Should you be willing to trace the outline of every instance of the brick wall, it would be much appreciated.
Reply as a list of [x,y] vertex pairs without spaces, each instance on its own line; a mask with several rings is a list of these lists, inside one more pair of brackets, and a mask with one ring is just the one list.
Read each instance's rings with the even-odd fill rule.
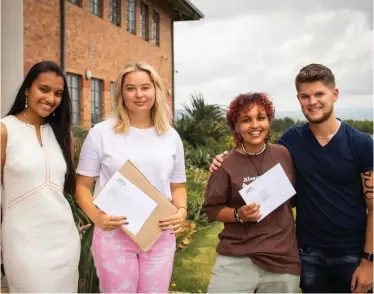
[[[121,23],[119,27],[109,22],[109,0],[103,0],[103,18],[91,14],[89,10],[89,0],[81,0],[81,6],[79,7],[66,1],[66,72],[77,74],[81,76],[81,123],[87,127],[91,125],[90,81],[85,79],[85,71],[89,69],[92,73],[92,77],[103,80],[103,99],[102,112],[104,116],[108,115],[111,109],[110,92],[110,82],[115,81],[119,72],[123,66],[130,62],[139,61],[144,61],[150,64],[160,73],[166,91],[172,87],[171,11],[171,7],[164,0],[147,0],[143,2],[149,6],[149,32],[150,40],[152,35],[151,22],[153,10],[160,14],[160,47],[140,38],[140,0],[136,0],[137,15],[136,30],[136,35],[126,32],[126,13],[125,0],[121,0]],[[60,19],[59,0],[24,0],[24,45],[25,74],[32,65],[39,61],[49,59],[60,64]],[[170,104],[173,97],[168,96]]]

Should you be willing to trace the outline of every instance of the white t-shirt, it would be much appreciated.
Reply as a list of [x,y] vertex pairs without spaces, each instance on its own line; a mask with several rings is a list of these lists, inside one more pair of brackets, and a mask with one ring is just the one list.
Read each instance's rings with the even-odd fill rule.
[[90,131],[83,144],[77,169],[77,173],[85,176],[96,177],[95,193],[102,188],[114,173],[124,164],[126,160],[131,160],[134,164],[143,174],[160,192],[171,200],[171,196],[170,183],[182,183],[186,182],[184,155],[183,144],[178,133],[172,127],[162,136],[158,135],[154,127],[146,129],[139,129],[131,126],[127,134],[117,134],[113,131],[113,127],[117,119],[111,118],[95,125]]

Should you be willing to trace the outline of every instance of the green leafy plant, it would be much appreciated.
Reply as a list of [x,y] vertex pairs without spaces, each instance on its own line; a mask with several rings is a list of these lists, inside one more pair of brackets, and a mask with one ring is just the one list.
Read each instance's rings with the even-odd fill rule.
[[[96,274],[96,270],[92,256],[91,250],[90,250],[94,228],[94,225],[91,221],[79,207],[72,195],[65,195],[70,205],[77,228],[80,232],[81,240],[81,251],[79,267],[79,276],[78,293],[99,293],[99,281]],[[74,167],[76,168],[83,143],[89,131],[83,127],[74,125],[72,129],[72,132],[74,140]]]
[[202,206],[205,199],[205,189],[208,177],[208,172],[202,169],[195,168],[193,169],[191,168],[187,170],[187,187],[188,199],[187,197],[188,205],[188,220],[193,222],[197,224],[199,228],[209,225],[209,221],[208,221],[207,217],[203,211]]
[[204,200],[204,190],[200,189],[197,189],[193,190],[189,190],[188,195],[188,220],[195,222],[199,225],[199,229],[203,227],[209,226],[209,224],[210,224],[206,215],[203,211],[203,207],[202,207]]
[[94,226],[90,226],[82,235],[81,244],[81,254],[79,266],[79,284],[78,293],[100,293],[99,285],[99,281],[96,274],[96,270],[93,259],[91,249],[90,250],[93,236]]

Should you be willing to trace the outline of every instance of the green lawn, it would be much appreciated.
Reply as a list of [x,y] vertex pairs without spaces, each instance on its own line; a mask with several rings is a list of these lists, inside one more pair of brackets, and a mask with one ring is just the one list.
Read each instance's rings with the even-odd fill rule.
[[[223,227],[223,224],[216,222],[211,227],[204,229],[198,231],[195,238],[187,248],[175,254],[174,268],[173,272],[171,285],[169,290],[173,292],[206,293],[216,256],[216,247],[219,241],[218,236]],[[293,210],[294,216],[296,216],[296,211],[294,207]]]
[[187,292],[197,293],[206,292],[211,277],[212,271],[216,256],[216,252],[215,250],[219,240],[218,235],[222,229],[222,223],[214,223],[211,227],[204,229],[198,231],[195,238],[187,248],[182,251],[176,253],[175,257],[174,266],[170,291]]

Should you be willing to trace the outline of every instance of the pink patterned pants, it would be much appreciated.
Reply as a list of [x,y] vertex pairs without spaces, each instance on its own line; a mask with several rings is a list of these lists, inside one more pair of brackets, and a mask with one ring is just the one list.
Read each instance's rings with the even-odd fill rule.
[[111,231],[104,231],[96,227],[95,229],[91,248],[100,284],[100,290],[104,293],[167,293],[171,279],[175,249],[176,245],[175,236],[168,231],[164,232],[149,250],[145,252],[135,243],[124,232],[119,229]]

